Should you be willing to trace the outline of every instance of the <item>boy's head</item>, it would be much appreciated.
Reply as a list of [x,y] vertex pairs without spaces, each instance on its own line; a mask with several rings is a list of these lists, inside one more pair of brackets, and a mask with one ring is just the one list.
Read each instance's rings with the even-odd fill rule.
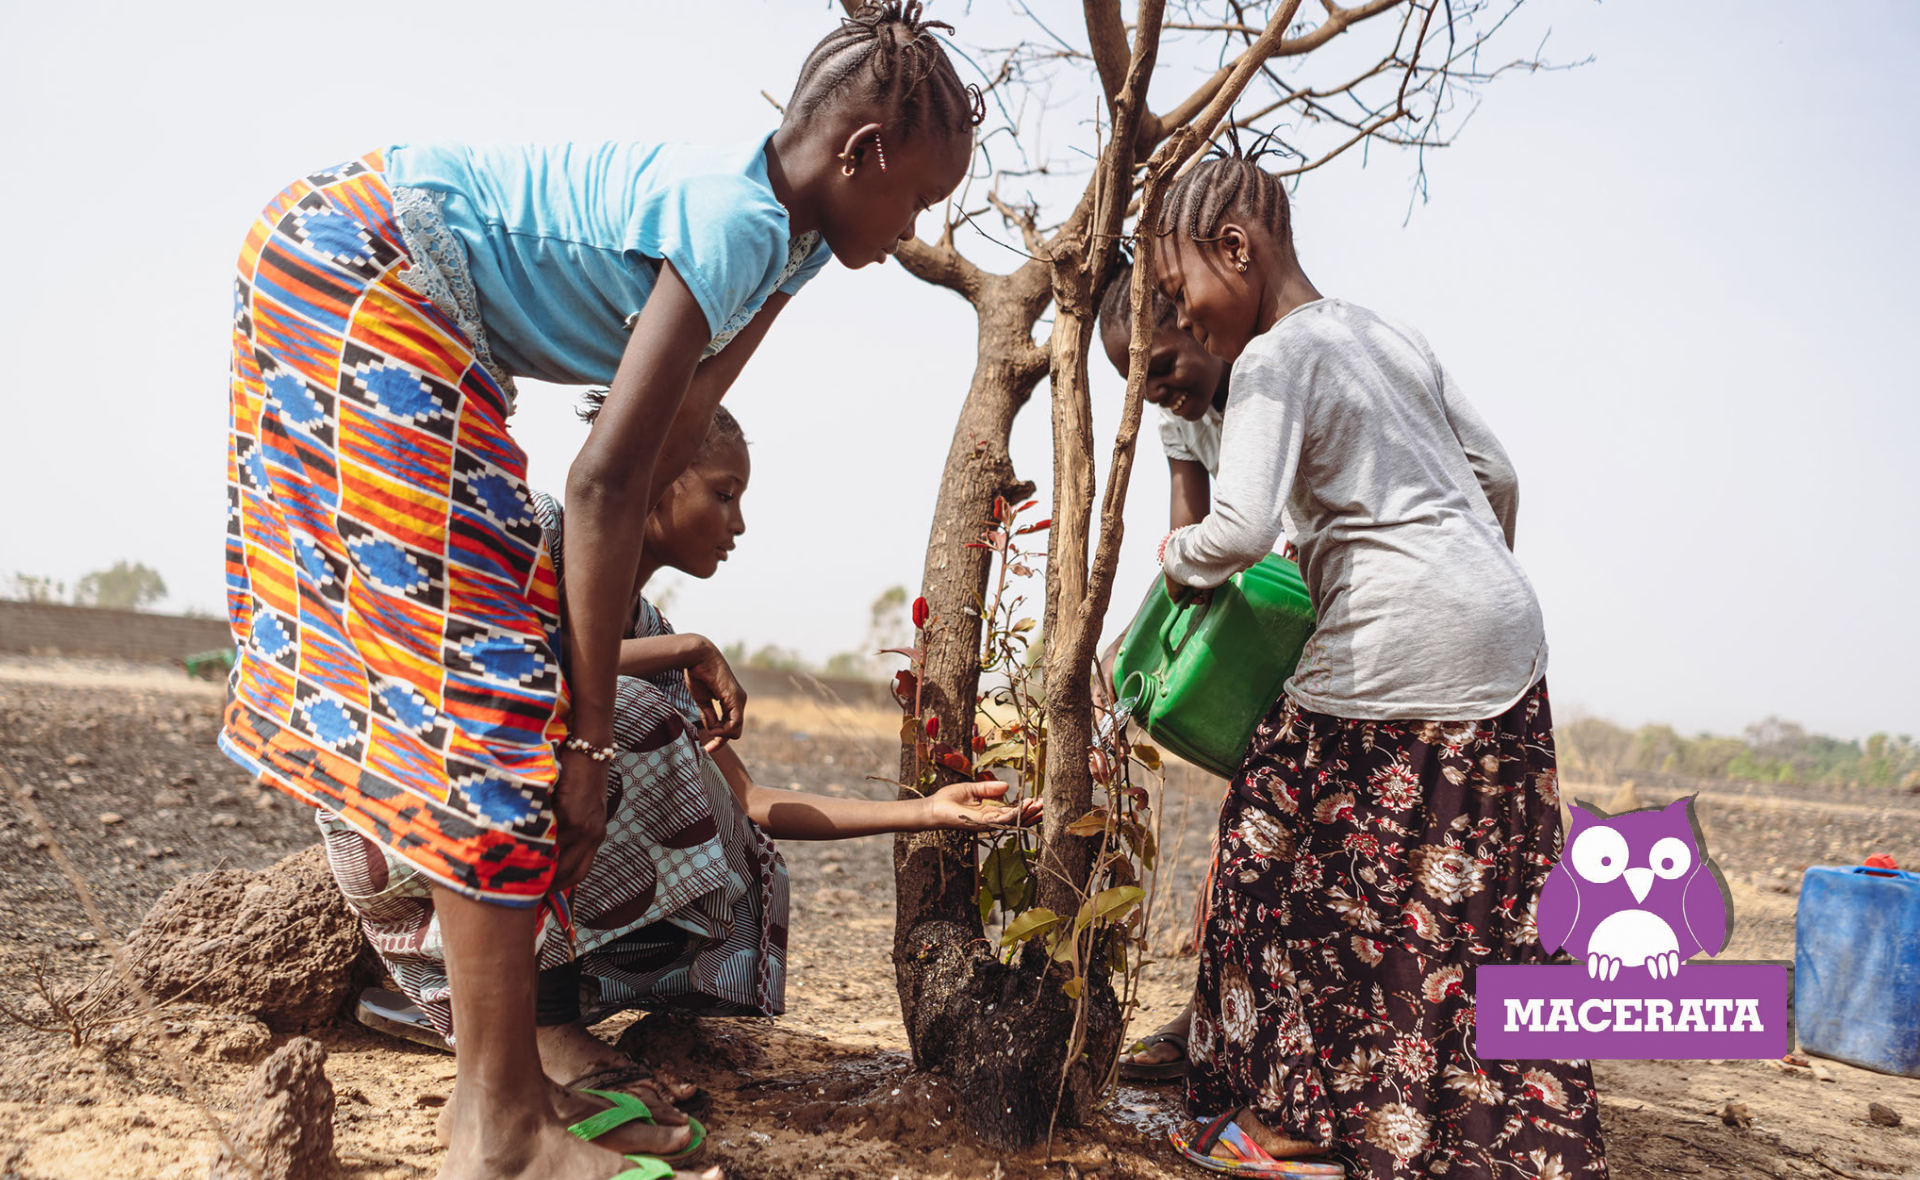
[[837,168],[827,172],[820,210],[821,234],[843,264],[855,268],[881,261],[902,241],[915,237],[917,215],[943,200],[964,180],[972,153],[972,130],[985,116],[979,88],[963,84],[934,32],[951,26],[921,19],[921,3],[890,0],[864,5],[815,47],[803,64],[782,124],[821,141]]
[[[1153,288],[1153,335],[1143,399],[1183,419],[1198,420],[1224,396],[1229,364],[1208,353],[1193,336],[1176,324],[1175,308]],[[1133,270],[1130,264],[1119,269],[1102,300],[1098,321],[1102,344],[1111,363],[1122,376],[1128,375],[1133,304],[1131,294]]]
[[[687,468],[674,480],[651,511],[645,528],[644,547],[649,558],[700,579],[711,578],[745,529],[741,503],[751,472],[747,441],[738,420],[723,406],[717,407],[705,438]],[[606,390],[589,390],[578,416],[591,425],[606,398]]]
[[1204,159],[1181,176],[1168,192],[1157,226],[1156,289],[1174,304],[1177,323],[1189,329],[1209,353],[1230,361],[1270,325],[1280,282],[1298,267],[1292,244],[1289,202],[1283,185],[1252,158],[1237,153]]

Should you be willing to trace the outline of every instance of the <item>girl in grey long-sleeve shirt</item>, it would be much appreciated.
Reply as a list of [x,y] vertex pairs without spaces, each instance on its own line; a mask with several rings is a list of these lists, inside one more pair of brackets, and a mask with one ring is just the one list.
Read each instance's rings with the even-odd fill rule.
[[1233,367],[1211,512],[1161,544],[1169,591],[1217,586],[1266,555],[1283,532],[1296,544],[1318,627],[1283,695],[1259,726],[1223,806],[1188,1049],[1187,1104],[1202,1127],[1183,1147],[1193,1157],[1332,1155],[1365,1176],[1413,1179],[1449,1169],[1461,1175],[1538,1174],[1552,1165],[1589,1180],[1607,1176],[1591,1070],[1585,1063],[1480,1061],[1472,1051],[1474,968],[1483,963],[1545,962],[1534,918],[1540,889],[1562,849],[1542,618],[1533,590],[1512,552],[1518,483],[1501,445],[1414,329],[1315,290],[1294,255],[1286,191],[1253,161],[1235,154],[1199,163],[1170,190],[1156,233],[1156,286],[1178,309],[1178,324]]

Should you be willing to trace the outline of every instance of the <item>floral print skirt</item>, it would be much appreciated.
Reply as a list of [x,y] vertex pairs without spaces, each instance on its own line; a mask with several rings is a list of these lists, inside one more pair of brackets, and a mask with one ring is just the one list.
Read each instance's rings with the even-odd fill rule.
[[1436,1176],[1605,1180],[1597,1096],[1587,1062],[1480,1060],[1474,1053],[1474,970],[1479,964],[1544,962],[1534,919],[1539,893],[1561,850],[1562,831],[1548,695],[1542,680],[1505,714],[1492,720],[1448,722],[1350,720],[1312,713],[1285,696],[1261,724],[1223,806],[1208,914],[1203,927],[1187,1081],[1188,1110],[1199,1119],[1247,1106],[1281,1134],[1326,1146],[1357,1175],[1382,1180]]

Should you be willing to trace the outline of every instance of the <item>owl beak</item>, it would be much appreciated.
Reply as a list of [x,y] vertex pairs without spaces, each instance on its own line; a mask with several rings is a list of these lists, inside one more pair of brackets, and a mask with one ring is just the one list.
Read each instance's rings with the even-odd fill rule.
[[1650,891],[1655,874],[1651,868],[1628,868],[1623,874],[1637,902],[1644,902]]

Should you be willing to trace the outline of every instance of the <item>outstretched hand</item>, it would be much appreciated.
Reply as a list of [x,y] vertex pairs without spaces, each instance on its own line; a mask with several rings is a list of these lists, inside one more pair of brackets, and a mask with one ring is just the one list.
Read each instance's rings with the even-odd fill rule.
[[948,785],[926,798],[927,813],[926,830],[975,830],[992,826],[1027,823],[1038,819],[1043,811],[1039,799],[1029,799],[1008,804],[1001,801],[1008,791],[1008,784],[991,780]]

